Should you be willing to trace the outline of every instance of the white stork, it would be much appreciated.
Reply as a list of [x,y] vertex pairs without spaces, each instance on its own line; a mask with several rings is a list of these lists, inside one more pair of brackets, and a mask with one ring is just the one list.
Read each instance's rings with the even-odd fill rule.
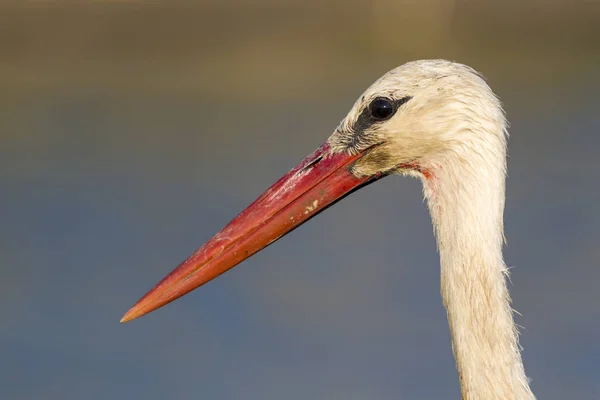
[[394,174],[415,176],[422,180],[437,240],[441,265],[441,292],[448,319],[463,399],[476,400],[517,400],[534,399],[524,369],[506,281],[509,274],[502,256],[505,189],[507,124],[500,102],[479,74],[465,65],[442,60],[426,60],[407,63],[385,74],[365,91],[325,143],[279,180],[224,228],[153,288],[124,315],[122,323],[137,318],[174,300],[218,276],[273,242],[346,195],[383,177]]

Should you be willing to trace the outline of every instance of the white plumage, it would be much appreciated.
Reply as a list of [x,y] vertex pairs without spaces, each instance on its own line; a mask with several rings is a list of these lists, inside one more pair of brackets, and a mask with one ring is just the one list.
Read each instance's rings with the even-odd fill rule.
[[466,65],[440,60],[426,60],[407,63],[387,73],[366,90],[329,140],[333,148],[341,150],[347,148],[347,135],[356,135],[352,128],[362,109],[378,96],[390,96],[396,98],[411,97],[391,119],[362,134],[365,144],[383,143],[374,150],[388,163],[370,162],[367,156],[358,161],[354,171],[358,174],[370,175],[377,171],[393,170],[398,173],[419,176],[422,180],[435,231],[441,262],[441,291],[448,318],[463,398],[486,400],[533,399],[524,370],[506,282],[508,274],[502,255],[505,189],[507,124],[499,101],[479,74]]

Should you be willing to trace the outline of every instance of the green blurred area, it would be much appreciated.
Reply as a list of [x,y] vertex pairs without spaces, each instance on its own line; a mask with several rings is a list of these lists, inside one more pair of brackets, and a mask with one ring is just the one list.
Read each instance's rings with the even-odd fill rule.
[[448,58],[472,65],[489,77],[526,88],[555,81],[585,83],[594,73],[600,58],[600,3],[595,1],[455,1],[451,0],[399,1],[376,1],[315,2],[283,1],[165,2],[117,1],[22,1],[0,4],[0,85],[4,92],[24,92],[61,86],[115,91],[201,91],[216,96],[241,98],[250,101],[265,99],[309,98],[317,93],[320,98],[345,85],[367,69],[386,70],[414,58]]

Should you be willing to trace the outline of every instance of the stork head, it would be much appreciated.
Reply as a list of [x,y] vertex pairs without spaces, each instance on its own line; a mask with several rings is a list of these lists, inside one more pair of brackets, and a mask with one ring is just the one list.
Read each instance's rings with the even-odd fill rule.
[[470,148],[487,148],[503,156],[506,141],[505,132],[505,118],[499,101],[481,76],[469,66],[443,60],[424,60],[407,63],[387,73],[371,85],[359,98],[328,141],[335,152],[366,153],[353,165],[353,172],[359,176],[393,172],[420,176],[432,174],[438,167],[469,159],[465,153]]
[[153,288],[126,313],[121,322],[132,320],[172,301],[218,276],[281,237],[353,191],[392,173],[409,174],[429,178],[438,167],[454,166],[470,162],[466,152],[475,151],[479,157],[485,157],[487,149],[494,153],[500,152],[503,160],[505,143],[504,117],[499,102],[481,77],[468,66],[441,60],[409,62],[385,74],[361,95],[348,114],[324,144],[276,182],[253,203]]

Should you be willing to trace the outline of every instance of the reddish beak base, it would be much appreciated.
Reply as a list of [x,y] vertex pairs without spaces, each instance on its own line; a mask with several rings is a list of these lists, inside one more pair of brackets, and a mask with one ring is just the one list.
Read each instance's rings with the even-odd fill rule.
[[247,258],[264,248],[350,193],[382,177],[382,174],[372,176],[356,177],[350,170],[355,161],[362,157],[365,152],[354,155],[332,152],[327,142],[281,178],[210,240],[206,243],[162,280],[134,305],[122,318],[121,322],[131,321],[171,302],[229,270]]

